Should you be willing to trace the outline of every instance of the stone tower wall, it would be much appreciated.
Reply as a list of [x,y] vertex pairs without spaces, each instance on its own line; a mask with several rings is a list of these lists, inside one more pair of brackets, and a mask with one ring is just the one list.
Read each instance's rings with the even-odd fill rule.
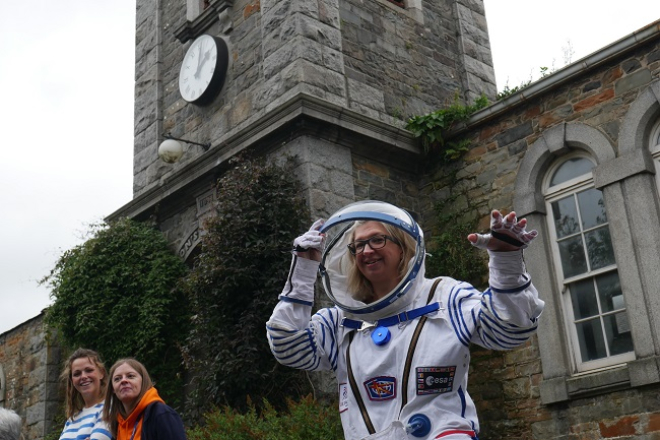
[[160,161],[156,153],[163,132],[199,142],[210,142],[216,148],[300,95],[314,97],[332,105],[358,112],[375,120],[401,127],[410,116],[427,113],[453,101],[455,93],[464,103],[483,93],[492,97],[495,93],[495,83],[482,1],[437,0],[426,2],[406,0],[403,8],[388,0],[357,1],[351,0],[323,0],[210,2],[226,4],[223,17],[214,21],[202,32],[224,37],[229,44],[231,62],[223,91],[211,104],[202,107],[186,103],[179,95],[178,79],[181,62],[193,36],[180,32],[186,22],[187,11],[184,2],[166,2],[155,0],[137,0],[134,192],[137,196],[154,187],[200,155],[203,151],[191,147],[182,160],[173,166]]
[[59,387],[60,352],[58,347],[49,343],[43,321],[43,314],[40,315],[0,335],[0,406],[13,410],[23,418],[23,433],[26,440],[39,440],[60,422],[55,420],[62,403],[60,398]]

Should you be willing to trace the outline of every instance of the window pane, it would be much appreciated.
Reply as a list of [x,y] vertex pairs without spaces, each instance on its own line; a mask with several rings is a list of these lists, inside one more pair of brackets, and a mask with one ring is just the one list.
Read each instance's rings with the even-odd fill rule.
[[594,166],[592,162],[584,158],[572,158],[563,163],[557,170],[551,179],[550,186],[554,186],[567,181],[571,179],[589,173]]
[[583,229],[588,229],[607,222],[607,218],[602,195],[602,191],[593,188],[577,194]]
[[585,240],[587,244],[587,248],[592,271],[593,270],[611,265],[615,263],[609,228],[605,226],[585,234]]
[[557,237],[560,238],[579,232],[579,225],[577,212],[577,208],[575,204],[575,200],[573,196],[570,196],[552,203],[552,207],[555,226]]
[[602,313],[605,313],[618,310],[625,308],[624,302],[618,275],[617,271],[596,277],[596,283],[599,295],[601,305]]
[[632,351],[634,350],[627,313],[626,312],[623,312],[612,315],[604,316],[604,323],[608,346],[610,351],[610,355],[616,355]]
[[599,311],[593,279],[589,279],[570,284],[570,290],[575,320],[579,320],[581,319],[599,315]]
[[584,322],[577,324],[577,331],[582,359],[583,363],[589,361],[605,357],[607,356],[600,320],[599,318]]
[[561,261],[564,274],[564,278],[568,278],[586,272],[587,268],[586,259],[583,247],[581,236],[574,237],[564,240],[558,243],[559,247]]

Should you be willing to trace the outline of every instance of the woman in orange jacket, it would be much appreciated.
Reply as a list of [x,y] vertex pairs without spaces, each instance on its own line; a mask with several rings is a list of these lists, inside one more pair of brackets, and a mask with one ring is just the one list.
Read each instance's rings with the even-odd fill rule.
[[178,413],[164,403],[153,384],[147,371],[143,364],[132,358],[118,360],[111,368],[109,376],[112,385],[106,396],[104,411],[104,418],[110,426],[111,433],[116,440],[186,440],[185,429],[182,421]]

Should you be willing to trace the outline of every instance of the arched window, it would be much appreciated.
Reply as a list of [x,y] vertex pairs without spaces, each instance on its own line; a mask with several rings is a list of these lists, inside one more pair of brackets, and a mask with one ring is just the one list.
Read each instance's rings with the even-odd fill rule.
[[660,119],[654,127],[651,132],[649,146],[653,159],[655,165],[656,173],[656,186],[660,192]]
[[544,187],[544,194],[547,207],[550,237],[554,257],[558,284],[561,288],[561,300],[575,371],[579,372],[617,365],[634,359],[633,344],[627,313],[616,264],[606,209],[601,191],[593,186],[592,170],[595,165],[589,158],[578,153],[566,156],[549,169]]

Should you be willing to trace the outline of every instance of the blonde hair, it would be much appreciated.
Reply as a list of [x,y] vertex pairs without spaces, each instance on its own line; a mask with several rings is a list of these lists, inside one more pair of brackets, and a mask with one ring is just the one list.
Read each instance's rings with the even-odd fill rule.
[[82,358],[88,358],[104,376],[100,381],[100,397],[104,398],[106,394],[108,381],[107,371],[102,361],[100,356],[96,351],[82,348],[78,348],[73,352],[65,362],[63,371],[60,376],[60,380],[66,383],[66,416],[69,420],[78,413],[85,407],[85,403],[83,397],[73,385],[72,372],[72,363],[76,360]]
[[[398,241],[398,244],[402,250],[403,254],[398,266],[398,278],[400,281],[407,272],[408,262],[415,256],[416,243],[413,237],[401,229],[390,224],[371,220],[356,222],[352,228],[350,242],[354,242],[355,231],[358,227],[368,222],[378,223],[383,225],[389,235]],[[376,300],[371,283],[364,276],[355,263],[355,256],[348,252],[351,264],[348,275],[347,283],[349,292],[353,298],[368,304]]]
[[[103,411],[103,418],[109,426],[112,436],[116,438],[118,425],[118,415],[121,415],[125,419],[129,416],[126,412],[122,403],[116,396],[114,390],[114,386],[110,388],[106,395]],[[118,360],[111,368],[109,375],[111,382],[116,370],[125,363],[135,370],[142,377],[142,386],[139,394],[136,399],[136,402],[139,402],[146,392],[153,387],[153,383],[144,365],[135,359],[131,358],[126,358]]]

